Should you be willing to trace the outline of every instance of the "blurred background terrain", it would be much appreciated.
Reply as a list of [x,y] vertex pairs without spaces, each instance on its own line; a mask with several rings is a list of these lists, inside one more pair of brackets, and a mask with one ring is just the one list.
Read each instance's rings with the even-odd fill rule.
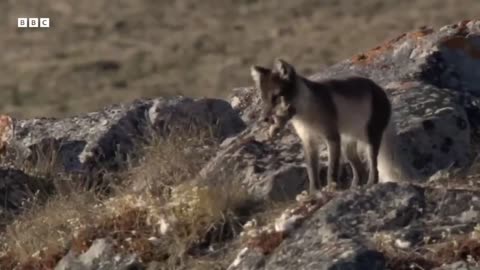
[[[298,66],[300,72],[312,73],[406,31],[426,25],[437,27],[477,16],[480,9],[480,0],[299,0],[291,1],[269,0],[174,0],[118,0],[114,1],[102,0],[88,1],[66,0],[6,0],[0,2],[0,113],[7,113],[17,117],[48,116],[61,116],[95,110],[108,104],[132,100],[136,98],[178,94],[193,96],[225,97],[232,88],[251,84],[248,67],[253,64],[270,65],[274,57],[281,56]],[[17,17],[50,17],[52,27],[45,29],[17,29]]]

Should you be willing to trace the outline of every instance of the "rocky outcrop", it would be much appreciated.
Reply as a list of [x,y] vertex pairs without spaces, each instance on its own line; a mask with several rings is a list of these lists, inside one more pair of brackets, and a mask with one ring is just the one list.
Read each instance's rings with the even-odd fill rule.
[[[423,183],[439,171],[455,169],[462,170],[469,167],[478,152],[480,128],[480,73],[480,21],[464,21],[457,24],[446,26],[436,31],[426,28],[403,34],[371,50],[348,59],[311,76],[310,79],[337,78],[355,74],[370,77],[385,88],[392,102],[394,114],[393,119],[396,129],[395,151],[398,159],[394,166],[403,166],[410,174],[409,179],[395,179]],[[242,134],[224,144],[224,148],[212,162],[203,169],[203,176],[210,179],[226,164],[235,164],[235,175],[260,197],[278,198],[281,194],[292,197],[305,187],[306,176],[300,142],[290,127],[272,141],[267,141],[264,134],[264,127],[257,120],[260,109],[260,100],[254,88],[239,88],[234,90],[231,99],[232,107],[238,111],[249,127]],[[321,160],[326,161],[326,151]],[[380,179],[386,182],[393,179]]]
[[[412,184],[384,183],[367,190],[343,192],[316,212],[304,223],[294,230],[272,251],[266,254],[260,247],[244,248],[229,270],[240,269],[398,269],[467,269],[467,264],[455,260],[477,260],[464,257],[477,247],[479,243],[461,242],[472,233],[476,233],[475,226],[479,221],[477,200],[480,194],[477,188],[468,185],[465,189],[431,188]],[[386,88],[393,105],[399,155],[413,173],[411,181],[417,184],[436,179],[435,175],[444,170],[451,171],[456,168],[465,172],[478,153],[480,122],[480,21],[466,21],[453,25],[446,26],[437,31],[426,28],[404,34],[371,50],[348,59],[310,77],[317,80],[354,74],[368,76]],[[251,125],[238,137],[245,140],[240,144],[228,144],[204,171],[206,175],[216,170],[217,165],[232,159],[237,165],[239,177],[257,193],[275,198],[278,190],[284,190],[291,197],[305,186],[299,186],[306,181],[306,175],[302,167],[299,140],[292,135],[292,130],[287,130],[272,143],[265,140],[256,118],[260,109],[258,96],[253,88],[235,89],[232,99],[232,106],[242,112],[242,119]],[[451,264],[441,266],[443,261]],[[433,249],[437,250],[435,254],[430,254]]]
[[[152,136],[163,136],[175,130],[182,130],[196,124],[213,126],[214,137],[220,141],[235,134],[244,129],[245,124],[226,101],[215,99],[194,99],[182,97],[138,100],[127,104],[112,105],[101,111],[61,119],[45,118],[13,120],[5,115],[0,118],[0,150],[2,154],[2,161],[0,167],[0,217],[9,217],[32,199],[39,189],[43,195],[51,194],[54,190],[58,192],[73,179],[78,179],[89,186],[93,177],[98,183],[102,175],[95,173],[104,170],[116,171],[126,167],[124,163],[136,155],[139,143],[147,141]],[[52,177],[52,173],[60,177]],[[59,181],[51,180],[66,179]]]
[[[385,88],[392,102],[394,113],[396,163],[410,172],[409,178],[397,183],[381,183],[371,188],[341,191],[328,195],[328,199],[310,206],[301,216],[297,215],[291,223],[275,226],[289,229],[279,231],[275,228],[262,236],[262,241],[247,241],[228,270],[276,269],[408,269],[447,269],[466,269],[469,254],[476,254],[475,261],[480,261],[480,238],[477,225],[480,221],[480,193],[477,175],[469,175],[469,168],[479,153],[480,121],[480,21],[464,21],[438,30],[424,28],[401,35],[371,50],[341,62],[310,77],[317,80],[355,74],[370,77]],[[230,102],[214,99],[164,98],[137,101],[130,104],[112,106],[102,111],[63,119],[14,120],[14,133],[6,144],[6,160],[15,164],[18,159],[34,160],[52,149],[58,154],[59,167],[68,172],[85,173],[99,168],[116,170],[133,151],[138,140],[144,140],[152,129],[157,137],[173,131],[172,127],[186,127],[194,121],[201,121],[216,125],[216,135],[221,144],[216,155],[202,170],[197,180],[214,185],[217,181],[237,181],[247,186],[251,194],[262,200],[278,200],[291,199],[305,189],[307,180],[302,150],[298,137],[289,126],[272,140],[267,140],[264,126],[257,120],[260,109],[259,97],[253,88],[234,89]],[[68,253],[58,264],[57,269],[120,269],[135,262],[135,256],[117,261],[107,239],[96,240],[86,253],[78,254]],[[441,183],[443,172],[459,172],[462,177],[448,179],[449,187]],[[349,169],[344,167],[342,177],[348,177]],[[471,241],[470,235],[476,235],[478,241]],[[322,163],[328,158],[323,150]],[[393,179],[381,179],[386,182]]]
[[101,111],[60,119],[44,118],[20,120],[14,121],[14,135],[7,142],[7,156],[6,161],[15,165],[19,160],[35,162],[39,158],[52,157],[53,152],[57,168],[66,172],[85,173],[100,168],[117,169],[128,156],[134,154],[135,146],[140,142],[145,141],[155,130],[155,136],[162,136],[174,127],[181,128],[186,128],[195,123],[206,123],[214,127],[217,138],[222,140],[239,132],[244,128],[244,124],[226,101],[215,99],[194,99],[183,97],[175,97],[171,98],[163,98],[138,100],[130,104],[113,105]]
[[409,263],[415,262],[415,257],[410,254],[415,250],[415,254],[425,254],[440,246],[440,253],[443,258],[435,258],[434,254],[431,261],[417,261],[419,269],[431,269],[442,260],[446,261],[458,259],[453,246],[448,244],[435,244],[454,239],[462,246],[460,239],[466,235],[475,231],[474,227],[480,222],[479,210],[480,206],[478,202],[480,191],[460,190],[445,190],[421,187],[410,184],[384,183],[367,190],[346,192],[334,198],[316,212],[301,225],[292,231],[278,247],[268,254],[258,247],[250,247],[244,250],[240,258],[228,270],[243,269],[361,269],[401,269],[402,261],[394,262],[389,256],[398,256],[403,253],[411,255]]

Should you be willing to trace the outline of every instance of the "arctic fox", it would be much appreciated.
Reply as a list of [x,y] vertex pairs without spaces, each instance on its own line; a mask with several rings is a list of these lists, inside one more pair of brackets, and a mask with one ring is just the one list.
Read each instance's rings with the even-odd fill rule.
[[378,159],[382,138],[389,124],[392,112],[392,106],[383,88],[368,78],[358,76],[354,76],[341,79],[329,79],[318,81],[312,81],[298,74],[292,65],[281,59],[276,59],[272,69],[259,66],[251,66],[251,73],[255,86],[260,93],[262,102],[262,119],[272,124],[270,128],[271,137],[290,120],[293,125],[294,129],[302,141],[309,180],[309,193],[312,194],[316,189],[315,183],[319,183],[319,144],[321,139],[326,142],[328,153],[327,188],[334,189],[339,173],[341,150],[352,169],[353,175],[351,186],[358,186],[359,180],[359,171],[363,165],[358,155],[357,144],[361,144],[365,146],[369,174],[367,183],[368,187],[378,182],[379,175],[378,166]]

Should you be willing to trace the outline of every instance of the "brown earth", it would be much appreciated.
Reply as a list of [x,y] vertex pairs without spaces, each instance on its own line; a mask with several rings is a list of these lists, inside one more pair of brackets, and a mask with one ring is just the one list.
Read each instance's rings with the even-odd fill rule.
[[[97,1],[55,0],[13,0],[0,2],[0,49],[0,112],[12,114],[17,117],[46,116],[58,116],[94,110],[108,104],[130,100],[135,98],[174,94],[213,96],[225,97],[230,89],[251,84],[248,69],[253,63],[269,65],[274,57],[281,56],[297,65],[302,72],[310,73],[319,71],[327,65],[369,49],[383,40],[393,38],[404,32],[426,25],[436,27],[475,17],[480,9],[480,1],[476,0],[304,0],[289,1],[271,0],[209,0],[205,1],[183,0],[168,1],[140,0]],[[17,17],[51,17],[51,27],[47,29],[17,29]]]

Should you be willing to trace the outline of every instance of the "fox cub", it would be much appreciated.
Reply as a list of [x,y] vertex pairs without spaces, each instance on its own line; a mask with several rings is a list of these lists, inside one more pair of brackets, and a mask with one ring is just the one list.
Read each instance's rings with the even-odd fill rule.
[[378,182],[379,175],[377,166],[382,137],[389,123],[391,116],[391,104],[384,90],[370,79],[357,76],[348,77],[343,79],[329,79],[318,81],[312,81],[298,74],[292,65],[281,59],[276,59],[272,69],[258,66],[251,66],[251,75],[257,88],[260,92],[262,103],[262,120],[271,124],[269,132],[271,137],[290,121],[302,142],[307,166],[307,172],[309,180],[309,193],[313,194],[316,189],[315,183],[320,183],[319,164],[319,143],[323,140],[327,144],[328,154],[327,189],[334,189],[339,172],[341,150],[352,170],[353,178],[351,182],[352,187],[358,186],[360,166],[363,166],[357,150],[357,143],[365,147],[369,174],[367,183],[368,187]]

